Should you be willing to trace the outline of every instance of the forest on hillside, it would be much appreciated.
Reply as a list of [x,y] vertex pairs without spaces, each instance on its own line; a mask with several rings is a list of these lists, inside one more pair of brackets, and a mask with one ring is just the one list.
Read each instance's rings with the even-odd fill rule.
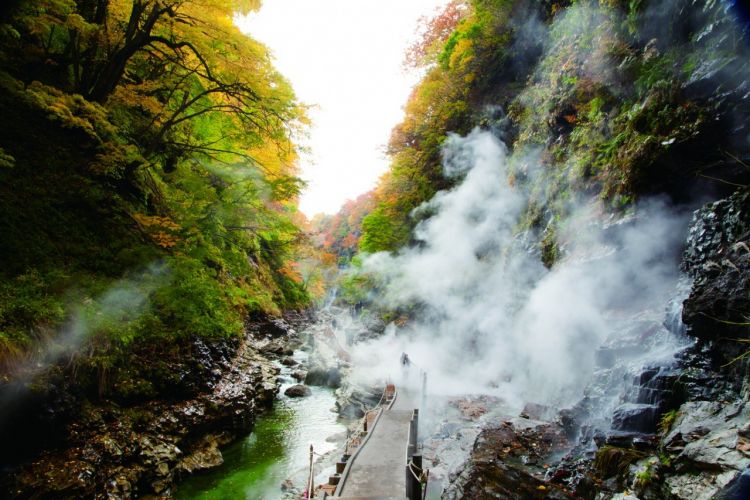
[[432,215],[429,209],[417,210],[439,191],[454,187],[457,181],[444,174],[441,150],[449,134],[465,135],[476,127],[494,132],[514,151],[526,151],[543,165],[541,172],[530,172],[528,165],[515,165],[511,180],[530,194],[528,204],[519,232],[529,229],[537,233],[543,261],[550,267],[559,255],[557,236],[573,208],[593,198],[601,201],[606,210],[623,212],[645,196],[663,193],[676,203],[686,202],[702,191],[715,198],[747,183],[746,99],[747,63],[746,21],[736,24],[734,19],[746,12],[739,2],[733,6],[684,1],[541,2],[476,0],[450,2],[436,17],[423,19],[417,38],[405,55],[404,65],[426,72],[406,103],[404,120],[393,129],[388,147],[392,165],[367,198],[366,216],[357,216],[349,234],[337,233],[338,221],[359,212],[361,204],[347,205],[331,224],[330,235],[342,234],[326,247],[349,257],[343,239],[356,234],[358,249],[363,252],[393,251],[412,242],[412,228]]
[[[294,263],[303,236],[294,202],[303,184],[297,176],[295,137],[306,124],[304,111],[286,80],[271,66],[267,49],[242,33],[231,23],[234,14],[258,8],[257,2],[91,1],[42,0],[4,3],[0,14],[2,103],[0,192],[2,245],[0,364],[4,375],[35,360],[72,356],[82,379],[90,371],[92,391],[101,395],[115,392],[126,398],[158,392],[149,376],[126,369],[134,352],[157,349],[176,357],[184,339],[232,337],[240,334],[244,315],[252,313],[278,313],[283,309],[303,306],[310,301]],[[70,330],[60,339],[53,334],[59,329]]]

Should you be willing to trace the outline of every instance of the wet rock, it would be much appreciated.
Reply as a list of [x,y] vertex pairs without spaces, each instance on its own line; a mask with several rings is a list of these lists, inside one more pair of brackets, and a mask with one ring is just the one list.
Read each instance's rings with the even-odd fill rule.
[[312,366],[308,371],[305,378],[305,382],[307,385],[322,386],[333,388],[340,388],[342,377],[339,367],[332,367]]
[[291,373],[292,378],[298,382],[302,382],[305,380],[307,373],[305,370],[296,370]]
[[280,361],[282,365],[287,366],[294,366],[298,364],[298,362],[291,357],[287,356],[288,357],[285,357]]
[[655,432],[658,419],[661,414],[657,406],[649,404],[627,403],[615,408],[612,419],[612,429],[620,431],[627,431],[647,433],[651,433]]
[[121,467],[115,470],[105,486],[105,491],[108,498],[131,498],[137,489],[135,485],[138,479],[138,475],[135,471]]
[[[85,461],[74,459],[71,453],[63,457],[49,456],[43,457],[31,467],[22,469],[16,475],[14,484],[5,491],[12,497],[28,497],[35,493],[50,497],[59,496],[66,496],[74,498],[92,497],[96,491],[93,479],[97,473],[94,465]],[[38,469],[44,464],[43,473]]]
[[750,191],[743,189],[730,197],[716,202],[710,203],[695,211],[689,230],[686,249],[683,256],[682,268],[693,277],[700,278],[706,271],[706,265],[725,254],[730,247],[743,239],[750,230]]
[[311,391],[309,387],[305,385],[298,384],[289,387],[285,390],[284,394],[289,397],[295,398],[302,397],[306,397],[311,395]]
[[698,342],[678,355],[681,371],[677,385],[686,400],[697,401],[711,401],[730,400],[736,398],[741,386],[743,378],[722,369],[716,359],[715,346],[711,343]]
[[216,436],[209,435],[201,439],[192,452],[180,460],[177,469],[182,473],[191,474],[203,470],[219,466],[223,463],[223,457],[219,449],[219,442]]
[[741,189],[729,198],[705,205],[694,213],[684,260],[684,268],[695,279],[689,297],[684,301],[683,320],[688,328],[688,333],[704,341],[711,341],[711,354],[719,359],[721,365],[725,364],[744,352],[746,345],[733,339],[746,340],[750,338],[746,315],[750,308],[750,189]]
[[451,478],[451,482],[444,491],[442,498],[447,499],[504,498],[568,498],[569,494],[562,486],[544,480],[544,461],[549,454],[562,448],[566,442],[561,429],[549,424],[533,423],[523,419],[516,419],[513,423],[507,422],[499,427],[482,430],[476,440],[469,461]]

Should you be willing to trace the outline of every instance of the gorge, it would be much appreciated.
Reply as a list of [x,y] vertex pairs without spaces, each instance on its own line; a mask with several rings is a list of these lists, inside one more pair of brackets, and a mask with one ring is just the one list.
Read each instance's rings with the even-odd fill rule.
[[307,110],[274,67],[269,49],[233,26],[235,16],[262,8],[259,1],[33,0],[0,6],[0,475],[0,493],[7,498],[303,498],[312,444],[315,485],[331,476],[348,438],[390,382],[420,401],[420,446],[429,475],[427,498],[742,499],[750,497],[750,345],[750,12],[744,2],[684,0],[452,0],[421,23],[404,63],[422,75],[386,148],[391,167],[372,190],[346,203],[337,214],[307,217],[296,208],[303,185],[298,168]]

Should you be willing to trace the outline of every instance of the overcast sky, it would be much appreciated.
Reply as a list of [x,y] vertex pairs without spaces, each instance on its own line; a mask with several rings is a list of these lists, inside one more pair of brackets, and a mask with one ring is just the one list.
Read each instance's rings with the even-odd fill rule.
[[344,201],[371,189],[388,164],[383,152],[392,128],[402,117],[402,107],[419,75],[404,73],[401,65],[405,49],[414,39],[414,33],[419,17],[431,14],[447,0],[265,0],[259,12],[237,20],[240,29],[269,46],[274,55],[277,68],[290,80],[300,101],[318,106],[309,113],[313,122],[308,146],[312,152],[302,160],[302,176],[309,184],[300,201],[300,209],[309,216],[319,212],[335,213]]

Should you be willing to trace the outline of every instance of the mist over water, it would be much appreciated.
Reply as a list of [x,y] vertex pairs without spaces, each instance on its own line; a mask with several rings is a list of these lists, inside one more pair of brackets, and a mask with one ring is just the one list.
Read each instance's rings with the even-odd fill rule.
[[[429,393],[451,395],[484,393],[498,396],[514,408],[530,401],[560,408],[576,403],[596,369],[595,351],[622,328],[623,321],[647,309],[662,317],[679,278],[678,261],[688,219],[659,200],[641,202],[633,214],[617,219],[602,214],[595,202],[572,208],[573,217],[559,238],[565,248],[564,258],[548,271],[517,229],[526,201],[522,189],[508,184],[508,164],[522,161],[537,169],[535,157],[511,157],[504,144],[489,132],[476,130],[466,137],[451,136],[444,149],[445,174],[463,179],[454,189],[439,193],[422,209],[434,214],[414,231],[419,244],[393,255],[382,253],[369,256],[362,267],[380,283],[380,294],[374,299],[385,307],[414,307],[414,318],[401,327],[391,324],[383,337],[353,346],[354,378],[371,382],[388,377],[403,384],[418,384],[416,376],[405,380],[399,364],[400,353],[406,351],[415,364],[429,374]],[[644,361],[653,346],[643,344]],[[668,331],[663,342],[671,342]]]

